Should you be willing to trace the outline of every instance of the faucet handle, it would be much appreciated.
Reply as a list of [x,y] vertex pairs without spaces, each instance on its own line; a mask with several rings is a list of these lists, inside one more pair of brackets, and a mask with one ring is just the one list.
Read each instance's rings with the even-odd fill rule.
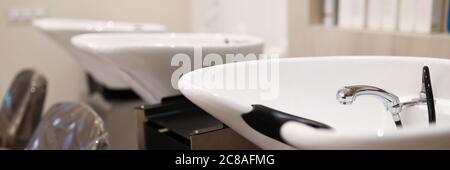
[[423,69],[422,82],[422,86],[421,97],[424,90],[427,104],[428,111],[429,123],[436,123],[435,107],[434,102],[434,98],[432,90],[431,80],[429,68],[428,66],[424,66]]

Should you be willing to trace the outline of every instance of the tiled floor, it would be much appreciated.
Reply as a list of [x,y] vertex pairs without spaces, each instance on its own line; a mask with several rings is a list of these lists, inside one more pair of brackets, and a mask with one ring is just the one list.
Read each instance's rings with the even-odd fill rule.
[[134,108],[144,103],[140,100],[110,101],[107,102],[98,96],[94,96],[90,99],[89,103],[99,114],[103,119],[105,123],[105,126],[109,134],[110,145],[110,149],[119,150],[132,150],[138,148],[137,141],[137,126],[135,117],[134,112]]

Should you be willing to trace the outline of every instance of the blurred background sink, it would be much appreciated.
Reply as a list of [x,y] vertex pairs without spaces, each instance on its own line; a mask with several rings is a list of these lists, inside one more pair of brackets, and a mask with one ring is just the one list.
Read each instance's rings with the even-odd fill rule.
[[120,90],[124,90],[130,88],[126,82],[120,78],[117,68],[106,63],[101,58],[90,55],[77,50],[71,45],[70,41],[72,37],[80,34],[91,33],[110,33],[117,32],[115,33],[126,32],[162,32],[166,29],[162,25],[147,23],[143,23],[121,22],[106,20],[68,19],[66,18],[41,18],[33,21],[33,25],[54,40],[65,49],[71,53],[90,76],[101,85],[109,89]]
[[[259,38],[251,36],[230,34],[212,34],[190,33],[164,33],[154,34],[134,33],[110,34],[87,34],[74,37],[72,41],[75,46],[84,51],[100,58],[106,61],[103,65],[114,65],[123,71],[117,75],[122,75],[122,79],[125,79],[137,94],[148,104],[155,104],[160,102],[162,98],[181,94],[177,89],[177,84],[179,76],[187,73],[194,69],[203,68],[206,55],[213,54],[218,54],[223,64],[227,62],[225,54],[241,54],[245,55],[250,54],[258,55],[263,53],[263,40]],[[245,61],[249,58],[242,58],[229,62]],[[178,57],[177,59],[177,54],[184,54],[188,58]],[[217,65],[222,63],[212,63]],[[199,62],[200,67],[196,66]]]

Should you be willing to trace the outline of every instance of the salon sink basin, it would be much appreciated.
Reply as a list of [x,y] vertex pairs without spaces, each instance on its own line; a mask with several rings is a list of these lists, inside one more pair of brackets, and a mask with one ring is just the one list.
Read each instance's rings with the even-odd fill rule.
[[[179,82],[180,92],[197,105],[262,148],[267,149],[450,149],[450,60],[429,58],[376,56],[338,56],[334,57],[311,57],[252,61],[216,66],[197,70],[183,76]],[[429,66],[433,89],[437,123],[429,124],[427,105],[416,105],[402,110],[401,115],[403,123],[403,128],[396,127],[390,114],[379,100],[371,96],[361,96],[352,105],[343,105],[337,101],[336,96],[338,89],[350,85],[369,85],[382,88],[398,96],[402,102],[418,97],[422,84],[422,69],[424,65]],[[230,83],[236,86],[223,86]],[[238,75],[242,76],[224,76],[222,75]]]
[[[229,62],[246,61],[250,58],[244,58],[233,60],[226,60],[226,54],[254,54],[258,55],[262,53],[263,45],[263,41],[259,38],[245,35],[223,34],[181,33],[157,33],[153,34],[139,33],[122,33],[120,34],[87,34],[74,37],[72,40],[73,45],[85,52],[103,59],[109,64],[115,66],[121,70],[120,74],[137,94],[149,104],[154,104],[159,103],[162,98],[181,94],[177,87],[180,76],[193,70],[211,65],[217,65]],[[220,62],[209,63],[208,56],[220,60]]]
[[89,73],[92,77],[95,80],[102,85],[113,90],[125,90],[130,88],[128,84],[120,77],[117,68],[105,63],[102,59],[82,52],[76,49],[72,46],[70,41],[72,37],[80,34],[91,33],[110,33],[133,32],[144,32],[148,33],[159,32],[163,32],[166,28],[161,25],[149,23],[143,23],[121,22],[106,20],[71,19],[63,18],[44,18],[40,19],[33,20],[33,26],[37,28],[61,46],[73,56],[79,62],[83,69]]

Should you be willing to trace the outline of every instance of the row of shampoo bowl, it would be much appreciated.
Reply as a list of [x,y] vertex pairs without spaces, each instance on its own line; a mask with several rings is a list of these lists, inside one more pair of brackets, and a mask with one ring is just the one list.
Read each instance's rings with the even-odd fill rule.
[[[258,54],[263,53],[263,41],[259,38],[245,35],[186,33],[157,33],[165,30],[155,30],[143,33],[140,29],[119,30],[115,28],[120,22],[101,22],[104,26],[75,20],[65,21],[52,20],[54,21],[36,25],[46,32],[62,36],[65,30],[79,29],[74,32],[91,33],[91,34],[65,36],[65,44],[75,53],[82,54],[79,61],[89,73],[94,75],[96,70],[87,68],[94,62],[83,62],[81,58],[101,61],[91,65],[99,70],[107,67],[116,70],[98,75],[122,81],[122,88],[131,88],[149,104],[157,103],[164,97],[181,94],[174,86],[179,87],[182,93],[196,104],[259,146],[264,149],[391,149],[424,149],[449,148],[450,130],[447,113],[450,105],[447,101],[449,95],[445,88],[450,76],[441,76],[448,72],[450,64],[447,60],[424,58],[381,56],[371,56],[325,57],[251,61],[205,68],[192,72],[186,71],[181,80],[172,81],[171,74],[176,70],[171,65],[171,57],[179,53],[194,55],[196,47],[201,47],[202,56],[212,53],[223,54],[231,53]],[[408,85],[417,83],[420,88],[420,70],[425,62],[432,68],[432,77],[439,79],[438,83],[434,82],[436,98],[437,126],[427,127],[422,120],[423,107],[418,107],[405,111],[405,130],[397,130],[383,109],[371,101],[360,100],[357,104],[345,107],[337,103],[335,97],[336,90],[346,85],[362,83],[384,87],[404,96],[416,94],[418,88]],[[204,85],[236,81],[236,79],[229,79],[206,82],[210,80],[192,78],[207,72],[216,74],[233,70],[234,67],[258,63],[265,64],[265,62],[278,62],[279,70],[275,91],[276,97],[271,100],[261,100],[262,89],[233,89],[229,90],[211,89]],[[252,112],[259,103],[280,110],[296,116],[321,121],[333,127],[334,131],[317,130],[286,119],[285,123],[268,130],[272,135],[264,134],[249,126],[242,116]],[[113,87],[106,80],[103,85]],[[128,23],[130,29],[137,24]],[[55,27],[49,29],[46,24]],[[269,120],[268,124],[274,123]]]
[[[98,82],[105,87],[118,90],[130,88],[138,94],[143,100],[149,104],[158,104],[163,97],[171,96],[181,94],[176,88],[178,79],[172,81],[172,74],[176,68],[172,66],[173,58],[176,54],[188,54],[190,62],[194,64],[194,58],[193,54],[196,48],[201,48],[202,53],[202,57],[208,54],[213,53],[223,56],[230,53],[249,54],[261,54],[263,51],[263,40],[257,37],[245,35],[225,34],[190,33],[164,33],[165,27],[159,24],[122,22],[75,19],[47,18],[34,20],[33,25],[60,44],[75,57],[87,72]],[[184,74],[192,70],[185,70],[180,74]],[[227,61],[223,57],[221,61]]]

